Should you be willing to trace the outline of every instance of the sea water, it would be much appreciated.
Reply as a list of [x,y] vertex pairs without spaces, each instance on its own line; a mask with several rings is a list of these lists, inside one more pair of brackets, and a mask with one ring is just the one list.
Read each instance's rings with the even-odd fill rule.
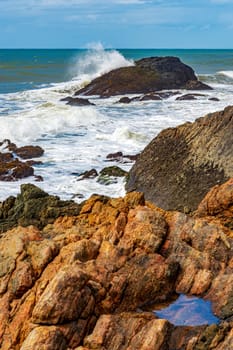
[[[63,199],[72,199],[79,201],[89,197],[93,193],[103,194],[116,197],[125,195],[124,180],[120,180],[108,186],[98,183],[95,178],[78,181],[78,175],[93,168],[99,171],[104,167],[110,165],[117,165],[128,171],[133,163],[114,163],[106,162],[107,154],[120,151],[126,154],[138,154],[163,128],[174,127],[187,121],[192,121],[210,112],[220,110],[229,105],[233,105],[233,50],[177,50],[139,49],[105,50],[100,46],[87,50],[61,50],[0,50],[0,141],[8,139],[20,146],[32,144],[41,146],[45,152],[41,158],[42,164],[35,166],[35,174],[43,177],[44,181],[38,184],[33,177],[14,182],[0,182],[0,201],[11,195],[19,193],[21,183],[35,183],[49,193],[58,195]],[[169,56],[178,56],[183,62],[191,66],[200,79],[211,86],[213,90],[201,91],[205,96],[192,101],[176,101],[177,95],[161,101],[139,101],[126,105],[117,102],[121,96],[101,99],[96,96],[89,97],[95,106],[76,107],[67,105],[61,99],[72,94],[93,79],[115,68],[133,65],[136,59],[153,56]],[[219,98],[219,102],[209,101],[211,97]],[[181,95],[188,91],[180,91]]]

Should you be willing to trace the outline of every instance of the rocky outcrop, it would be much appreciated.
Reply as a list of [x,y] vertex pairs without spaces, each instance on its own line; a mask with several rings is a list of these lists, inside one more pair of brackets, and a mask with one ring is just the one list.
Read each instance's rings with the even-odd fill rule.
[[[20,179],[34,175],[34,168],[31,166],[40,162],[32,161],[34,160],[24,161],[25,160],[40,157],[43,155],[44,151],[40,146],[34,146],[30,145],[21,147],[17,147],[14,143],[7,139],[2,142],[0,142],[0,146],[3,152],[0,152],[0,181],[16,181]],[[42,177],[35,176],[36,180],[43,181]]]
[[[142,194],[134,192],[128,194],[123,198],[112,198],[94,195],[84,203],[76,215],[60,217],[52,224],[39,228],[35,226],[17,227],[2,234],[0,241],[0,350],[53,349],[72,350],[148,349],[155,350],[205,349],[231,350],[233,342],[233,304],[232,300],[233,284],[233,230],[214,215],[221,212],[232,213],[232,179],[228,183],[212,190],[203,201],[195,218],[179,212],[167,212],[145,201]],[[213,304],[213,309],[220,320],[219,324],[194,326],[177,326],[164,319],[160,319],[152,312],[144,310],[154,309],[166,302],[172,301],[178,293],[194,295],[209,299]],[[46,203],[48,195],[34,186],[33,190],[37,196]],[[210,203],[214,195],[219,200],[207,210],[207,217],[205,202]],[[29,206],[28,196],[24,195],[21,205]]]
[[184,89],[199,90],[210,89],[210,87],[205,84],[198,81],[192,68],[181,62],[179,58],[175,57],[152,57],[150,58],[146,58],[136,61],[134,66],[119,68],[114,70],[95,79],[85,87],[77,91],[74,95],[98,95],[102,97],[107,97],[116,95],[136,93],[148,93],[165,89],[175,89],[180,88]]
[[193,123],[189,122],[175,128],[169,128],[164,130],[156,137],[149,144],[139,156],[129,173],[128,181],[126,185],[127,191],[139,190],[144,193],[146,199],[167,210],[179,210],[187,212],[195,210],[202,199],[212,186],[223,183],[228,179],[233,176],[233,167],[232,163],[233,149],[232,134],[233,136],[233,107],[230,106],[219,112],[213,113],[198,119]]
[[1,203],[0,210],[0,233],[19,225],[24,226],[34,225],[40,229],[49,223],[52,223],[58,217],[68,215],[77,215],[80,210],[80,206],[72,201],[62,201],[56,196],[49,195],[39,188],[32,184],[21,184],[21,193],[17,197],[11,196]]

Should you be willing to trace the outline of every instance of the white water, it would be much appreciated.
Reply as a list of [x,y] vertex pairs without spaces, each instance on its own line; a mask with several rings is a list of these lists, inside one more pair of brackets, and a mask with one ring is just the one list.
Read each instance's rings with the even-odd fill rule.
[[[133,64],[116,51],[106,51],[99,49],[91,51],[86,55],[78,58],[72,65],[74,79],[69,82],[58,84],[45,88],[11,94],[1,95],[0,141],[7,138],[19,146],[29,144],[40,145],[45,151],[44,156],[40,159],[44,165],[35,166],[35,174],[43,176],[45,182],[35,183],[50,193],[59,195],[62,199],[69,199],[81,194],[86,198],[93,193],[99,193],[114,196],[122,196],[124,192],[123,179],[109,186],[101,185],[94,180],[77,181],[77,174],[94,168],[98,171],[106,166],[116,164],[128,171],[132,164],[119,164],[106,161],[106,154],[121,151],[125,154],[135,154],[141,151],[162,129],[175,126],[188,121],[193,121],[207,113],[222,109],[228,105],[233,104],[233,85],[229,83],[221,84],[213,79],[211,85],[215,87],[213,91],[203,91],[204,96],[195,101],[176,101],[176,96],[160,101],[134,102],[128,105],[116,103],[120,96],[107,99],[89,98],[97,106],[79,107],[72,107],[59,100],[65,97],[82,85],[105,72],[118,67]],[[17,195],[21,183],[36,182],[32,177],[17,182],[11,183],[0,182],[0,201],[12,194]],[[221,100],[217,102],[210,101],[209,97],[217,97]],[[2,113],[8,109],[13,111],[7,114]],[[180,94],[188,92],[182,90]]]

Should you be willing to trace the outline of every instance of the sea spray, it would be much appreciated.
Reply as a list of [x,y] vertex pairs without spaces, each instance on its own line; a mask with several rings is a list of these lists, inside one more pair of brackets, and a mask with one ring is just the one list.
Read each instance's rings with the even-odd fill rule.
[[114,69],[122,67],[130,66],[134,65],[134,61],[126,59],[119,51],[113,50],[105,50],[102,44],[95,44],[90,46],[88,50],[83,52],[73,59],[72,65],[69,70],[74,80],[78,81],[81,87],[85,85],[95,78],[100,76]]

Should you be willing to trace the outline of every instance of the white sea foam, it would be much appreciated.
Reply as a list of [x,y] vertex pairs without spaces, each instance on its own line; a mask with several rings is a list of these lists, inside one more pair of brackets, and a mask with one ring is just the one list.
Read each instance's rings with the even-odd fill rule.
[[62,134],[76,134],[79,132],[83,132],[87,126],[91,128],[91,125],[100,124],[104,119],[97,110],[92,107],[73,108],[66,105],[56,105],[48,102],[48,103],[39,105],[33,109],[4,117],[1,117],[0,140],[7,138],[14,142],[20,144],[32,142],[36,142],[42,138],[56,137]]
[[[114,164],[106,162],[106,154],[121,151],[125,154],[135,154],[141,151],[162,129],[191,121],[208,113],[223,109],[226,105],[233,104],[233,85],[229,77],[218,74],[207,76],[215,90],[202,92],[206,95],[201,99],[190,101],[176,101],[176,96],[160,101],[133,102],[127,105],[117,103],[119,96],[107,99],[90,99],[97,105],[88,107],[71,107],[60,101],[61,98],[71,94],[80,84],[119,66],[126,66],[134,63],[125,59],[116,50],[105,51],[101,48],[96,50],[91,50],[85,55],[75,61],[72,73],[77,80],[56,84],[40,89],[1,95],[1,107],[9,111],[0,117],[0,141],[7,138],[18,145],[33,144],[39,145],[46,151],[42,157],[43,165],[35,166],[35,174],[43,176],[44,182],[39,183],[40,187],[52,194],[56,194],[67,199],[80,193],[86,198],[93,193],[99,193],[114,196],[122,196],[124,192],[123,178],[114,184],[107,186],[99,184],[96,179],[81,181],[77,181],[77,174],[94,167],[99,172],[103,167]],[[19,193],[19,185],[24,182],[35,182],[32,177],[12,183],[0,182],[0,201],[11,195]],[[130,169],[131,164],[119,164],[126,170]],[[210,96],[219,98],[219,102],[209,101]],[[187,93],[186,90],[179,93]],[[9,113],[11,109],[16,111]]]

